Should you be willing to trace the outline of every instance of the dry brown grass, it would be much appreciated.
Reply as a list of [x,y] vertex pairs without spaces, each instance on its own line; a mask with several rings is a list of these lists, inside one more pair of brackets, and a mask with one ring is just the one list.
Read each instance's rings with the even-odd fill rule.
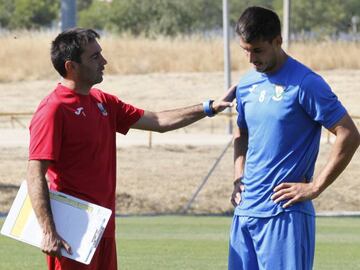
[[312,43],[308,44],[302,43],[293,44],[289,50],[289,54],[305,64],[315,70],[343,69],[360,69],[359,52],[360,54],[360,43],[330,42],[323,42],[321,43]]
[[0,36],[0,43],[2,48],[0,51],[0,60],[1,64],[0,71],[0,81],[34,80],[49,77],[50,73],[53,77],[57,75],[53,70],[49,55],[51,38],[49,33],[41,32],[16,32]]
[[[197,37],[188,37],[148,39],[123,36],[105,35],[100,42],[104,50],[104,56],[108,59],[107,74],[137,74],[169,72],[211,72],[223,70],[223,44],[221,38],[208,39]],[[57,73],[52,68],[49,57],[50,43],[57,33],[51,32],[17,32],[0,35],[0,42],[2,49],[0,53],[0,60],[2,64],[0,70],[0,82],[4,82],[24,80],[32,80],[58,77]],[[326,43],[303,43],[293,44],[289,50],[290,54],[315,70],[338,69],[360,69],[358,58],[360,51],[360,43],[352,43],[328,42]],[[232,64],[232,70],[237,71],[250,68],[245,56],[234,39],[231,44]]]

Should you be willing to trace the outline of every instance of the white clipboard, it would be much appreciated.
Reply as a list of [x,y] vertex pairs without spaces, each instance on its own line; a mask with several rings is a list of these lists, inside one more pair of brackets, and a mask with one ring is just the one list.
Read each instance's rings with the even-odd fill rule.
[[[68,254],[64,249],[60,250],[63,256],[85,264],[89,264],[92,258],[112,213],[110,209],[99,206],[60,192],[50,191],[50,200],[53,217],[57,231],[62,238],[68,242],[72,249],[72,255]],[[26,181],[23,181],[18,192],[1,230],[1,234],[40,248],[43,234],[32,207],[28,193]]]

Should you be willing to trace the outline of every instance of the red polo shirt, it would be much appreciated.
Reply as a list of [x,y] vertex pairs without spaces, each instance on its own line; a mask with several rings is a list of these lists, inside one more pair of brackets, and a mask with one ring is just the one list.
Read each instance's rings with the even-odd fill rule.
[[94,88],[90,90],[89,95],[80,95],[62,85],[58,84],[56,89],[43,99],[32,119],[30,126],[30,137],[29,160],[49,160],[53,161],[47,172],[47,176],[50,182],[50,189],[60,191],[114,210],[104,234],[105,237],[114,237],[115,224],[114,214],[115,210],[116,176],[116,132],[126,134],[131,126],[140,119],[144,111],[128,104],[124,103],[116,97]]

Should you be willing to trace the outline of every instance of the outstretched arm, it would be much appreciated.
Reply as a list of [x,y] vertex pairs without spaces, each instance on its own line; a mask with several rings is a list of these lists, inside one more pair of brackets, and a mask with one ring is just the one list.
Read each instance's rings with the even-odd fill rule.
[[[145,130],[149,130],[159,132],[165,132],[183,127],[193,123],[205,117],[206,115],[202,104],[198,104],[192,106],[170,110],[159,112],[155,112],[145,111],[144,114],[131,128]],[[235,91],[236,86],[232,86],[221,99],[217,100],[213,102],[212,106],[215,112],[218,113],[224,110],[228,107],[232,106],[232,100],[234,99]]]
[[328,162],[313,182],[307,183],[283,183],[279,185],[274,189],[275,193],[272,197],[275,203],[285,200],[289,200],[283,207],[285,208],[299,201],[310,200],[319,196],[329,185],[333,183],[336,179],[343,171],[349,163],[360,143],[360,135],[354,123],[347,113],[342,119],[331,128],[329,130],[337,136],[331,152]]
[[51,210],[50,203],[49,192],[45,176],[47,169],[50,164],[50,161],[42,160],[30,160],[28,164],[27,181],[28,191],[31,202],[33,208],[40,225],[43,231],[42,250],[45,253],[52,256],[61,257],[61,248],[66,248],[64,249],[71,255],[71,248],[68,243],[64,240],[57,234]]

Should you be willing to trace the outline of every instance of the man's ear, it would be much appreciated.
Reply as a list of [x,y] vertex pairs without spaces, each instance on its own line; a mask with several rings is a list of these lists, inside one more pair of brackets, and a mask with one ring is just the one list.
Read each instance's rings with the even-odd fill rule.
[[65,66],[66,74],[68,75],[73,74],[76,68],[76,63],[74,61],[68,60],[66,61],[65,62]]
[[275,37],[274,41],[276,45],[280,47],[282,45],[283,39],[282,41],[282,37],[283,36],[279,35]]

